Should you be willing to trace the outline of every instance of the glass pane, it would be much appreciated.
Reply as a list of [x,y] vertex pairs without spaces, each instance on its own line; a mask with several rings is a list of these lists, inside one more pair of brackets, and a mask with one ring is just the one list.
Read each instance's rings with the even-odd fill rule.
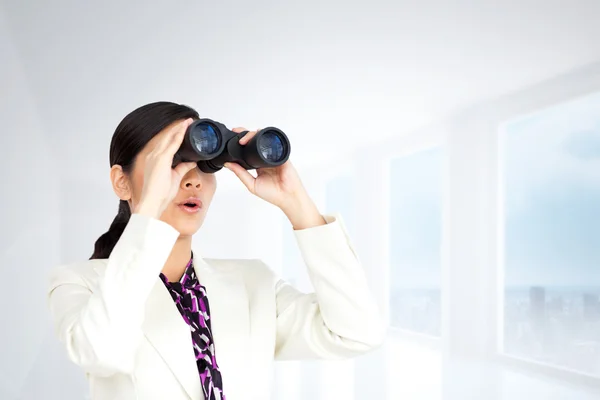
[[503,150],[501,157],[504,191],[504,273],[505,279],[504,352],[594,375],[600,374],[600,94],[554,107],[507,124],[500,138]]
[[391,211],[391,236],[390,247],[391,271],[390,306],[392,326],[438,337],[441,332],[441,295],[440,290],[441,272],[442,188],[443,151],[441,147],[437,147],[394,160],[391,164]]

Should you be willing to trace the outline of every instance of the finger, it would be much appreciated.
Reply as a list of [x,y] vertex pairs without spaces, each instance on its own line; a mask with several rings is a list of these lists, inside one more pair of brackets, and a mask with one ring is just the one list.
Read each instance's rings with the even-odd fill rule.
[[193,122],[193,118],[189,118],[184,120],[179,121],[173,124],[169,127],[162,133],[162,137],[157,147],[161,147],[162,150],[166,149],[170,145],[172,140],[178,135],[184,133],[189,125]]
[[242,127],[237,127],[232,129],[232,131],[239,134],[243,132],[247,132],[239,141],[240,144],[243,145],[247,144],[256,134],[257,132],[256,130],[252,131],[246,128]]
[[197,165],[197,163],[193,162],[185,162],[177,165],[174,169],[181,177],[185,176],[190,170],[194,169]]
[[185,131],[189,125],[193,120],[190,118],[176,123],[160,134],[160,138],[157,144],[153,150],[154,153],[158,154],[162,154],[169,146],[172,142],[174,138],[178,134],[182,135],[181,131],[185,132]]
[[258,131],[256,130],[254,131],[249,131],[246,135],[242,137],[239,141],[240,144],[243,145],[247,144],[257,133]]
[[224,166],[230,170],[235,173],[235,174],[251,193],[254,193],[254,188],[255,178],[244,168],[237,163],[233,163],[227,162]]
[[181,145],[185,136],[188,126],[194,121],[190,118],[177,125],[172,132],[169,132],[170,139],[167,144],[163,151],[170,156],[175,154]]

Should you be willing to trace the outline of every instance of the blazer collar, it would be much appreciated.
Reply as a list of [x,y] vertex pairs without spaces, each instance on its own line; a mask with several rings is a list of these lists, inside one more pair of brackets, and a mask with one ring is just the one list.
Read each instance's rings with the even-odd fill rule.
[[[248,360],[250,324],[249,317],[249,301],[242,275],[233,268],[213,266],[203,259],[198,251],[194,250],[193,266],[200,282],[206,289],[209,305],[213,336],[217,363],[222,373],[225,394],[245,385],[239,385],[246,376],[239,361]],[[147,339],[161,356],[192,400],[200,400],[202,391],[199,375],[194,354],[189,326],[184,321],[162,280],[158,276],[146,304],[145,318],[142,329]]]

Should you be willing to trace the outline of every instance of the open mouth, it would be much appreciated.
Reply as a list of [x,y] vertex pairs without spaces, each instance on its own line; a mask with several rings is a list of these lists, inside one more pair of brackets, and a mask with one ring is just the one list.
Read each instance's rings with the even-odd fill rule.
[[193,213],[193,212],[197,212],[201,207],[201,201],[197,199],[189,199],[184,202],[179,204],[179,207],[185,211]]

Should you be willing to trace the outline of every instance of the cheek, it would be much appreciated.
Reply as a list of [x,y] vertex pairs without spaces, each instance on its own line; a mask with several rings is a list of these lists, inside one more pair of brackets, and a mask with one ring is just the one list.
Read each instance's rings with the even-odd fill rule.
[[204,185],[204,190],[207,194],[211,200],[216,190],[217,184],[216,178],[213,173],[213,175],[206,178]]
[[139,171],[137,168],[132,175],[131,181],[132,193],[132,199],[135,205],[138,203],[140,199],[143,186],[144,178],[143,171]]

